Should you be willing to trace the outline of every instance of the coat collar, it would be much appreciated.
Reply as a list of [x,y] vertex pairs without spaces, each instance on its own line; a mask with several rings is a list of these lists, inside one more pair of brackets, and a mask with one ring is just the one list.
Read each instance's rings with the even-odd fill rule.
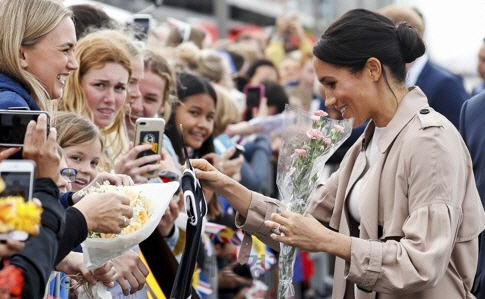
[[[385,128],[382,133],[377,144],[380,152],[385,153],[394,140],[401,131],[412,119],[421,108],[428,107],[428,102],[426,97],[419,87],[411,87],[408,92],[404,97],[398,107],[395,114],[389,123]],[[374,121],[370,121],[364,132],[363,147],[365,149],[373,134],[375,127]]]

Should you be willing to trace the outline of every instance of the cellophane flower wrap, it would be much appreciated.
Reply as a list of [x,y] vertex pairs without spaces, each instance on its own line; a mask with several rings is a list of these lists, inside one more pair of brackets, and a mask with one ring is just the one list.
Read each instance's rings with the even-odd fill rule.
[[[118,187],[106,184],[101,185],[90,190],[86,193],[95,193],[118,192],[130,198],[130,204],[133,209],[133,216],[128,227],[124,228],[120,234],[109,234],[89,233],[88,238],[82,243],[84,264],[91,271],[100,267],[110,260],[123,254],[149,237],[156,228],[169,205],[172,198],[179,186],[179,182],[170,182],[168,183],[153,183],[131,186],[124,186]],[[98,282],[95,286],[91,286],[88,282],[84,282],[81,287],[81,291],[78,297],[80,299],[92,298],[103,299],[112,299],[111,295],[106,289],[102,283]]]
[[[289,211],[304,214],[310,199],[310,195],[316,186],[318,181],[323,174],[325,164],[330,157],[351,134],[353,120],[339,120],[328,118],[326,112],[319,110],[312,114],[292,106],[287,105],[285,111],[285,127],[282,132],[283,144],[280,150],[277,173],[277,185],[283,202]],[[297,252],[297,248],[282,243],[280,248],[279,265],[279,276],[278,299],[287,298],[294,295],[292,282],[294,262]]]

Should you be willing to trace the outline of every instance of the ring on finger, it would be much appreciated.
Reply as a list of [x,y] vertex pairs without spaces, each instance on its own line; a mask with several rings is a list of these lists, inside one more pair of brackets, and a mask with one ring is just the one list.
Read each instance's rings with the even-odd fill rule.
[[273,233],[279,235],[281,235],[281,230],[280,230],[282,226],[283,225],[279,225],[277,228],[273,229],[272,230]]

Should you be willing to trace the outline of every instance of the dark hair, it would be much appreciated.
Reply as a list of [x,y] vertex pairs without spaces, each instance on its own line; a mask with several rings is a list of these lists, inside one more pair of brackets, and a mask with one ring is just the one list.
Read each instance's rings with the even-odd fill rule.
[[181,72],[183,73],[177,73],[176,78],[177,76],[177,94],[179,101],[183,102],[185,98],[193,95],[200,94],[208,94],[213,98],[215,103],[217,102],[217,96],[215,91],[209,81],[200,76],[189,73]]
[[[196,75],[188,73],[177,73],[176,76],[178,103],[174,103],[177,105],[184,102],[187,97],[200,94],[208,94],[213,99],[215,104],[217,104],[217,96],[215,91],[208,80]],[[171,115],[167,124],[165,133],[169,138],[179,159],[179,163],[183,164],[184,160],[184,156],[181,142],[181,138],[178,133],[177,128],[178,124],[175,123],[175,117],[176,107],[173,107]],[[205,140],[200,149],[194,150],[194,154],[193,157],[200,157],[208,153],[214,152],[213,138],[212,133],[209,139]]]
[[262,82],[265,88],[265,96],[267,99],[267,105],[268,107],[272,106],[276,107],[278,113],[284,112],[285,105],[289,103],[289,99],[284,87],[280,84],[276,82],[267,80]]
[[270,60],[266,59],[257,59],[250,65],[246,72],[246,75],[248,79],[251,79],[254,75],[255,74],[257,69],[262,66],[268,66],[274,68],[279,77],[279,74],[278,70],[276,67]]
[[76,32],[76,36],[78,40],[82,37],[90,32],[90,29],[114,29],[115,27],[113,19],[106,14],[103,10],[96,7],[92,5],[86,4],[81,4],[77,5],[74,5],[70,7],[73,13],[73,22],[75,26]]
[[245,60],[244,56],[243,56],[240,54],[233,51],[226,50],[226,51],[229,55],[231,58],[234,65],[236,69],[236,72],[239,72],[242,68],[244,64]]
[[[349,11],[331,25],[320,38],[313,48],[313,53],[316,57],[325,62],[338,67],[347,67],[352,73],[357,73],[361,71],[369,58],[374,57],[378,59],[382,65],[388,66],[395,79],[399,82],[404,82],[406,73],[405,64],[413,61],[424,54],[425,50],[424,43],[417,33],[411,26],[406,23],[400,23],[395,27],[391,20],[379,14],[363,9],[355,9]],[[387,77],[383,68],[383,74],[387,84]]]

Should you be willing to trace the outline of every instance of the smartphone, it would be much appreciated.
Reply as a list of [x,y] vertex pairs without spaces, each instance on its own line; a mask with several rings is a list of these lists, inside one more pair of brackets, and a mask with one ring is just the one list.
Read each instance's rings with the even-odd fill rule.
[[[0,176],[5,184],[5,190],[0,195],[1,196],[21,196],[27,201],[32,199],[34,186],[35,170],[35,162],[31,160],[5,160],[0,163]],[[0,240],[14,240],[23,241],[27,240],[29,236],[27,232],[21,231],[12,231],[10,232],[0,234]]]
[[236,151],[235,152],[230,158],[230,159],[234,159],[239,158],[240,154],[244,152],[244,147],[240,145],[235,143],[229,136],[225,134],[221,134],[221,135],[214,139],[214,144],[215,152],[219,155],[221,155],[232,147],[236,147]]
[[0,175],[5,184],[5,189],[0,196],[21,196],[27,201],[32,199],[33,191],[33,187],[35,175],[35,162],[31,160],[5,160],[0,163]]
[[245,86],[243,91],[246,96],[246,105],[245,120],[247,121],[253,118],[252,112],[254,108],[259,108],[261,100],[265,95],[265,92],[264,85],[259,84],[255,85],[251,85],[249,84]]
[[19,147],[23,146],[26,130],[28,123],[32,120],[36,121],[40,114],[45,114],[47,117],[47,122],[46,137],[48,133],[50,125],[50,117],[48,113],[44,111],[16,110],[0,110],[0,146],[9,147]]
[[151,26],[152,20],[152,16],[148,14],[136,14],[133,16],[133,20],[135,32],[135,38],[139,40],[145,40],[147,37]]
[[[150,144],[152,149],[141,152],[136,158],[157,154],[161,155],[162,151],[162,147],[163,137],[165,127],[165,123],[164,119],[160,118],[138,118],[136,122],[135,145],[139,145]],[[153,178],[159,175],[153,171],[152,171],[150,172],[142,174],[148,178]],[[154,162],[150,164],[156,164]]]

